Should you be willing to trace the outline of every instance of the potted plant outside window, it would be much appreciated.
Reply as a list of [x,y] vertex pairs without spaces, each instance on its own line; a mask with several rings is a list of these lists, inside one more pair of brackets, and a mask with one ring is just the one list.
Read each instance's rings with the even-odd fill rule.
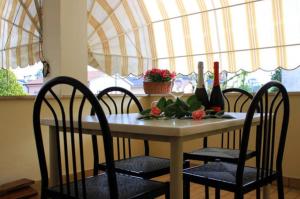
[[144,90],[146,94],[165,94],[170,93],[172,85],[172,81],[175,77],[176,76],[174,72],[171,73],[169,70],[163,69],[150,69],[152,70],[147,70],[144,75],[144,81],[143,86],[144,84]]

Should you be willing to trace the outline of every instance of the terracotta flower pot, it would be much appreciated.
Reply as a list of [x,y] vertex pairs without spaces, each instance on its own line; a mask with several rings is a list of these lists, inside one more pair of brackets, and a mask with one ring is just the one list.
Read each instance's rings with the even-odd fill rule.
[[146,94],[167,94],[171,92],[171,81],[167,81],[169,82],[143,82],[144,90]]

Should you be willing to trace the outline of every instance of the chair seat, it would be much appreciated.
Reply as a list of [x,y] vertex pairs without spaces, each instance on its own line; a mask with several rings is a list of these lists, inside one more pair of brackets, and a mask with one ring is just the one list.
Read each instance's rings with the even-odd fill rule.
[[[159,182],[150,180],[146,180],[141,178],[136,177],[122,174],[116,174],[117,178],[118,189],[119,195],[119,199],[136,198],[148,198],[150,195],[150,198],[158,196],[164,194],[167,189],[168,191],[168,183]],[[104,173],[99,175],[87,178],[86,179],[86,187],[87,199],[110,199],[109,192],[108,179],[106,174]],[[58,186],[49,189],[50,194],[54,194],[60,191]],[[79,198],[83,198],[82,190],[81,185],[81,181],[78,182],[79,190],[78,188],[79,194]],[[70,188],[71,196],[75,197],[74,186],[73,182],[70,184],[71,190]],[[64,193],[66,196],[66,184],[64,187]]]
[[[193,151],[189,153],[185,153],[184,155],[184,159],[191,159],[207,161],[216,161],[214,160],[219,159],[222,161],[234,163],[237,163],[239,156],[240,150],[236,149],[219,148],[207,147],[208,148],[203,148]],[[255,156],[255,151],[247,151],[246,156],[246,160]]]
[[[150,178],[153,176],[158,176],[156,172],[164,173],[160,175],[162,175],[168,173],[169,173],[170,161],[169,159],[156,157],[148,156],[139,156],[130,158],[126,159],[120,160],[115,161],[115,167],[116,171],[128,174],[146,178]],[[105,168],[105,163],[103,163],[99,165],[100,169],[104,170]]]
[[[191,179],[193,181],[209,183],[210,185],[208,186],[217,186],[217,184],[221,186],[224,185],[226,188],[226,186],[230,186],[234,187],[236,183],[236,177],[237,165],[235,164],[223,162],[209,162],[206,164],[186,169],[184,169],[183,173],[184,177]],[[253,167],[245,167],[244,169],[243,180],[243,186],[247,186],[258,182],[256,179],[257,171],[257,169]],[[273,170],[272,172],[273,176],[275,173]]]

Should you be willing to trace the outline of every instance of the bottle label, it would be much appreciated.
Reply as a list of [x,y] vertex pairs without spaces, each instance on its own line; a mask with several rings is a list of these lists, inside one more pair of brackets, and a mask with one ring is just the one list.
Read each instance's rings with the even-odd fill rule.
[[198,81],[197,88],[204,88],[204,82],[203,67],[203,62],[198,62]]
[[214,112],[219,112],[223,109],[219,106],[214,106],[210,108],[214,110]]
[[219,63],[218,62],[214,62],[214,84],[212,85],[217,86],[219,85]]

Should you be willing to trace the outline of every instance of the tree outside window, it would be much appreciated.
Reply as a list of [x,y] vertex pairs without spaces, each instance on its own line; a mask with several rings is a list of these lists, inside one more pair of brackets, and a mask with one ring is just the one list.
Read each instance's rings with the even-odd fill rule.
[[16,78],[16,77],[12,71],[4,69],[0,69],[0,96],[22,96],[26,95],[26,94],[23,89],[23,88],[18,82]]

